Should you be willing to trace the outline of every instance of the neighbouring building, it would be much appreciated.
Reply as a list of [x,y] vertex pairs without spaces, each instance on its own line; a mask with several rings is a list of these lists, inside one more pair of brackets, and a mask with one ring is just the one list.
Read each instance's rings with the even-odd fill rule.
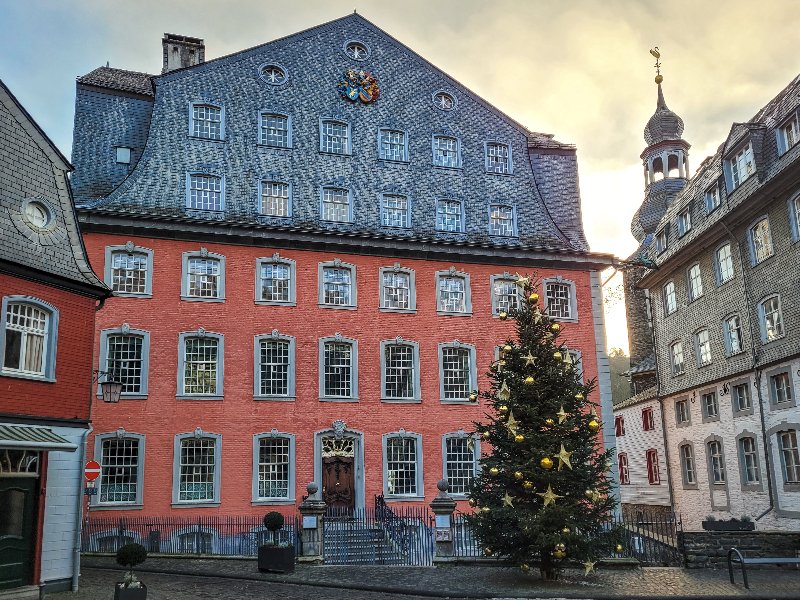
[[98,492],[90,509],[106,515],[257,515],[274,505],[293,512],[309,481],[318,482],[328,505],[350,508],[372,507],[376,494],[395,504],[431,501],[443,476],[462,503],[482,449],[470,433],[486,409],[472,392],[488,385],[484,374],[515,327],[497,316],[520,302],[514,274],[535,272],[542,305],[564,324],[564,336],[585,377],[600,382],[592,397],[604,415],[606,440],[614,439],[599,274],[613,257],[590,252],[582,229],[575,147],[525,128],[362,17],[356,14],[228,56],[206,61],[203,40],[164,34],[162,74],[150,75],[103,67],[77,79],[73,181],[88,254],[115,293],[97,318],[95,346],[100,368],[114,373],[125,385],[119,405],[95,403],[90,453],[103,465]]
[[78,580],[78,549],[83,489],[83,449],[89,430],[95,309],[111,293],[91,270],[78,229],[67,176],[73,168],[4,84],[0,81],[0,356],[0,572],[0,597],[40,597],[40,586],[49,591],[67,589]]
[[666,108],[659,83],[658,108],[644,132],[648,147],[642,156],[645,165],[646,197],[631,226],[643,253],[657,264],[657,269],[630,271],[638,288],[627,302],[631,340],[640,340],[639,363],[632,362],[632,379],[649,352],[654,350],[653,385],[645,394],[659,400],[666,433],[665,443],[675,510],[682,515],[684,529],[697,530],[709,515],[718,520],[747,517],[755,521],[758,530],[800,530],[800,456],[798,449],[800,374],[800,285],[797,266],[800,255],[800,153],[798,130],[799,76],[745,123],[734,123],[715,155],[704,160],[689,179],[682,120]]

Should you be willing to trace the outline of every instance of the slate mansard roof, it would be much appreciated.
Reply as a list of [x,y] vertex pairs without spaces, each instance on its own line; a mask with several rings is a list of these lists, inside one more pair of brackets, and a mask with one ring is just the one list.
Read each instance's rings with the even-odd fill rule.
[[[88,262],[77,225],[77,221],[66,175],[72,168],[70,164],[0,79],[0,270],[35,280],[52,280],[72,288],[77,284],[80,290],[91,295],[104,296],[110,293],[93,272]],[[50,222],[40,229],[31,223],[25,213],[26,207],[32,200],[44,206],[50,214]]]
[[[79,79],[73,159],[77,169],[73,181],[83,220],[90,223],[109,218],[248,227],[255,231],[298,231],[329,236],[384,237],[449,244],[528,248],[610,263],[610,256],[590,254],[582,227],[575,147],[546,134],[531,132],[362,17],[354,14],[250,49],[157,76],[101,67]],[[80,153],[80,146],[91,144],[93,99],[81,99],[82,85],[149,98],[148,84],[153,86],[152,114],[137,117],[146,129],[146,142],[128,172],[119,177],[95,162],[103,159]],[[225,209],[221,215],[186,209],[186,179],[191,172],[223,176]],[[288,220],[271,219],[256,213],[259,180],[286,180],[292,185],[293,216]],[[373,104],[352,103],[339,96],[336,86],[346,68],[366,69],[378,76],[382,96]],[[323,185],[346,186],[354,196],[354,224],[319,223],[319,195]],[[189,111],[195,101],[223,107],[225,133],[223,141],[198,140],[188,135]],[[258,146],[258,114],[265,110],[291,115],[293,144],[291,151]],[[353,153],[345,158],[319,152],[319,119],[328,117],[350,123]],[[406,231],[381,226],[378,203],[381,192],[402,193],[410,198],[412,227]],[[377,160],[377,131],[381,126],[399,129],[407,133],[410,160],[403,164]],[[435,232],[435,201],[440,198],[462,199],[467,229],[465,235]],[[515,239],[488,236],[488,206],[495,201],[515,205],[519,234]],[[432,166],[432,135],[450,135],[460,139],[463,166],[459,169],[443,169]],[[484,167],[485,142],[498,140],[511,145],[513,175],[487,174]],[[290,76],[283,86],[271,86],[258,76],[264,64],[279,64]],[[342,51],[348,40],[358,40],[368,45],[370,56],[359,63]],[[456,97],[456,109],[446,113],[433,105],[433,94],[443,90]],[[86,180],[89,172],[102,174],[103,182]],[[130,122],[114,127],[132,136]],[[109,113],[95,118],[116,118]]]

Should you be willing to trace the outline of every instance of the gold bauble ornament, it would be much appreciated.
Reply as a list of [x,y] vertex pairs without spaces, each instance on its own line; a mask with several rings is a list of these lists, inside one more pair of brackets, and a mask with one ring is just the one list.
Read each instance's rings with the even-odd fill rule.
[[469,396],[469,401],[472,402],[476,402],[478,398],[478,396],[476,392],[472,392]]
[[517,470],[514,474],[514,478],[517,480],[521,480],[524,478],[524,474],[522,472],[518,471]]
[[505,311],[500,311],[498,317],[499,315],[499,319],[503,321],[507,320],[508,316],[508,313]]
[[548,418],[545,420],[545,424],[548,426],[553,426],[555,423],[554,419],[550,418]]
[[531,385],[535,383],[535,379],[533,377],[529,375],[529,376],[525,378],[524,383],[528,385]]
[[498,476],[500,471],[499,470],[497,467],[491,467],[489,470],[489,472],[491,476]]
[[553,557],[558,560],[563,560],[566,556],[566,552],[558,550],[557,550],[553,552]]
[[525,438],[524,435],[520,434],[516,434],[514,437],[514,441],[517,443],[521,443],[524,442]]
[[562,360],[562,356],[561,352],[557,351],[555,353],[554,351],[553,358],[556,360]]
[[498,412],[501,412],[499,413],[504,414],[508,412],[508,410],[509,410],[507,405],[499,405],[498,408]]
[[505,366],[506,365],[506,361],[502,359],[500,360],[499,360],[498,364],[501,368]]
[[624,546],[623,548],[622,544],[617,544],[615,549],[617,553],[622,553],[624,550]]
[[534,485],[532,481],[527,481],[527,480],[523,482],[523,488],[528,491],[534,488]]
[[550,328],[552,332],[556,332],[560,331],[561,327],[561,325],[557,323],[553,323]]
[[503,351],[507,353],[507,352],[511,352],[513,349],[512,345],[506,344],[507,345],[503,346]]
[[562,534],[564,535],[568,535],[572,532],[571,531],[569,527],[564,527],[562,530]]
[[566,550],[566,547],[564,543],[559,543],[555,545],[556,550],[562,551],[562,552]]
[[597,432],[599,430],[600,426],[599,422],[596,420],[592,419],[588,424],[588,428],[593,432]]
[[661,84],[663,81],[663,76],[659,74],[657,74],[654,79],[655,83],[657,84]]
[[480,509],[481,513],[486,514],[490,512],[490,508],[486,506],[485,506]]
[[587,498],[591,498],[593,496],[593,492],[591,489],[587,489],[584,493]]
[[554,464],[551,458],[547,457],[545,457],[540,460],[540,465],[543,469],[548,470],[552,469]]
[[584,399],[584,395],[580,392],[575,395],[575,398],[579,400],[583,400]]
[[530,294],[528,299],[531,304],[535,304],[538,302],[539,298],[539,294],[534,292]]
[[530,568],[528,564],[526,563],[524,563],[520,565],[520,567],[521,571],[525,573],[529,572]]
[[492,551],[491,548],[487,547],[484,549],[484,553],[486,556],[490,556],[492,555]]
[[475,507],[477,506],[477,502],[474,498],[470,498],[468,501],[468,502],[471,507]]
[[489,440],[490,436],[490,432],[488,431],[484,431],[486,432],[483,432],[481,437],[485,440]]

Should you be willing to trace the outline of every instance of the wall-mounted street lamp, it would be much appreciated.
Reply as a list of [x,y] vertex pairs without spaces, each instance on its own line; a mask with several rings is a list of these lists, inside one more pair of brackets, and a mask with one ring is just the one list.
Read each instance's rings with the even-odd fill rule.
[[94,370],[92,383],[99,383],[100,388],[103,401],[107,403],[118,403],[121,396],[123,385],[120,381],[117,381],[113,372]]

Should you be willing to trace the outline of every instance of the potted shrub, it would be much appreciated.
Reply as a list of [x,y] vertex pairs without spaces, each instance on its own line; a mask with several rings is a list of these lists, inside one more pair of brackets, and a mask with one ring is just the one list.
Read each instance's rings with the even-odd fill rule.
[[749,516],[743,516],[741,520],[734,517],[729,520],[717,520],[714,516],[709,516],[702,523],[703,529],[709,531],[735,532],[752,531],[755,529],[755,525],[751,520]]
[[279,543],[278,531],[284,526],[284,518],[282,514],[276,511],[272,511],[265,515],[263,520],[265,528],[271,532],[270,542],[264,545],[259,546],[258,553],[258,565],[259,571],[289,573],[294,572],[294,547],[289,543]]
[[147,556],[147,552],[143,545],[135,543],[130,543],[119,548],[116,554],[116,562],[121,566],[129,568],[122,582],[118,582],[115,587],[114,600],[146,600],[147,596],[147,589],[145,585],[137,579],[133,572],[133,568],[146,560]]

